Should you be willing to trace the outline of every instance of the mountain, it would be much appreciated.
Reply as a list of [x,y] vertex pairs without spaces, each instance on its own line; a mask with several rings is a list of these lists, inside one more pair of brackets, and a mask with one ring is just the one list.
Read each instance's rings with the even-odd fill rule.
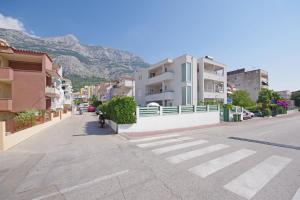
[[78,89],[86,84],[91,84],[105,80],[112,80],[124,75],[133,75],[134,70],[149,66],[143,59],[129,52],[117,49],[106,47],[81,44],[79,40],[72,34],[60,37],[56,37],[44,38],[36,37],[20,31],[0,28],[0,37],[8,42],[16,48],[26,49],[38,51],[46,52],[53,58],[54,62],[63,66],[63,72],[64,76],[69,78],[72,80],[74,88]]

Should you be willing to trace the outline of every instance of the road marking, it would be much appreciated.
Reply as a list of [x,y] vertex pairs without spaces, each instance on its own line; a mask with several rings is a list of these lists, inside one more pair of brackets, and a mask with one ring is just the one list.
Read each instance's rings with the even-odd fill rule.
[[202,164],[189,169],[189,171],[203,178],[204,178],[222,169],[235,163],[252,155],[256,153],[256,152],[251,150],[245,149],[241,149],[241,150],[228,154],[225,155],[209,161]]
[[90,181],[85,183],[80,184],[67,188],[60,190],[57,192],[55,192],[45,195],[32,199],[33,200],[40,200],[55,196],[59,194],[63,194],[65,193],[72,192],[72,191],[87,187],[89,186],[105,180],[111,179],[111,178],[119,176],[129,172],[129,170],[125,170],[123,171],[117,172],[112,174],[101,177]]
[[300,188],[299,188],[294,196],[292,200],[300,200]]
[[209,142],[205,140],[198,140],[196,141],[188,142],[180,144],[168,146],[166,147],[159,148],[152,150],[155,154],[161,154],[176,150],[182,149],[198,145],[203,144]]
[[150,137],[146,138],[138,139],[129,140],[129,142],[134,142],[132,143],[137,142],[146,142],[156,140],[169,138],[181,136],[177,134],[169,134],[171,135],[158,136],[154,137]]
[[221,144],[217,144],[215,145],[214,145],[199,149],[180,154],[170,157],[166,158],[168,161],[174,164],[175,164],[197,157],[210,153],[223,149],[230,147],[227,145]]
[[291,159],[285,157],[275,156],[271,156],[251,169],[246,172],[230,182],[224,186],[224,188],[234,193],[247,199],[251,199],[258,192],[273,178],[283,169],[291,162]]
[[182,138],[171,139],[158,141],[149,143],[146,143],[135,145],[141,148],[145,148],[157,146],[167,144],[179,142],[194,139],[190,137],[180,137]]

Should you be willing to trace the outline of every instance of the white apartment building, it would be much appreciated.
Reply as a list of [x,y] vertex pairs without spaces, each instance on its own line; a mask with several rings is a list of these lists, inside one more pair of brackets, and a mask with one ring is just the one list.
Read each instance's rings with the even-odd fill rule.
[[195,57],[188,55],[184,55],[173,59],[168,58],[145,69],[140,69],[135,73],[136,87],[136,100],[140,106],[144,106],[151,102],[156,102],[163,106],[192,105],[196,105],[201,101],[215,100],[227,103],[227,86],[226,67],[225,65],[215,61],[209,57],[198,59]]
[[156,102],[163,106],[186,105],[197,105],[197,60],[195,57],[188,55],[184,55],[173,59],[168,58],[160,62],[153,65],[146,69],[141,69],[135,73],[136,87],[136,99],[139,105],[144,106],[151,102]]
[[71,80],[64,78],[62,81],[62,88],[64,91],[64,99],[63,101],[64,107],[71,107],[73,100],[72,94],[73,92],[72,84]]
[[198,99],[200,102],[215,101],[225,103],[227,103],[227,80],[226,65],[216,61],[211,57],[206,56],[206,57],[198,59]]

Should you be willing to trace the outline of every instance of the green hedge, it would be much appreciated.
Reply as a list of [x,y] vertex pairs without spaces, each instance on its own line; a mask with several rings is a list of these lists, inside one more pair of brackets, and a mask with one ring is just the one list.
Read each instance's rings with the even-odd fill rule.
[[25,126],[30,125],[34,125],[36,121],[36,115],[38,111],[36,110],[30,110],[28,111],[17,113],[17,116],[14,118],[18,126],[22,127]]
[[104,115],[106,119],[109,119],[119,124],[131,124],[136,122],[136,105],[137,107],[136,101],[131,97],[123,96],[121,97],[115,97],[111,100],[109,101],[104,103],[98,107],[99,109]]
[[265,109],[263,109],[262,112],[263,116],[266,117],[273,115],[272,114],[272,113],[271,109],[267,108]]

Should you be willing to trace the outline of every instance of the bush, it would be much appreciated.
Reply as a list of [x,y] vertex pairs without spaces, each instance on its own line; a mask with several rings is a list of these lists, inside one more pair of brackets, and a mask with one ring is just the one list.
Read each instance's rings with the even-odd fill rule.
[[133,97],[121,96],[123,97],[115,97],[111,100],[99,106],[99,110],[104,113],[105,118],[109,119],[119,124],[131,124],[136,122],[136,116],[135,114],[137,105]]
[[266,117],[271,116],[272,112],[269,108],[265,108],[267,109],[263,109],[262,112],[263,116]]
[[34,125],[36,121],[36,115],[37,111],[35,110],[31,110],[27,111],[18,113],[16,117],[14,118],[16,122],[19,127],[22,127],[30,125]]
[[233,105],[237,106],[246,107],[250,107],[255,105],[256,104],[252,101],[250,96],[248,92],[243,90],[237,90],[239,91],[235,91],[232,95],[233,103]]

